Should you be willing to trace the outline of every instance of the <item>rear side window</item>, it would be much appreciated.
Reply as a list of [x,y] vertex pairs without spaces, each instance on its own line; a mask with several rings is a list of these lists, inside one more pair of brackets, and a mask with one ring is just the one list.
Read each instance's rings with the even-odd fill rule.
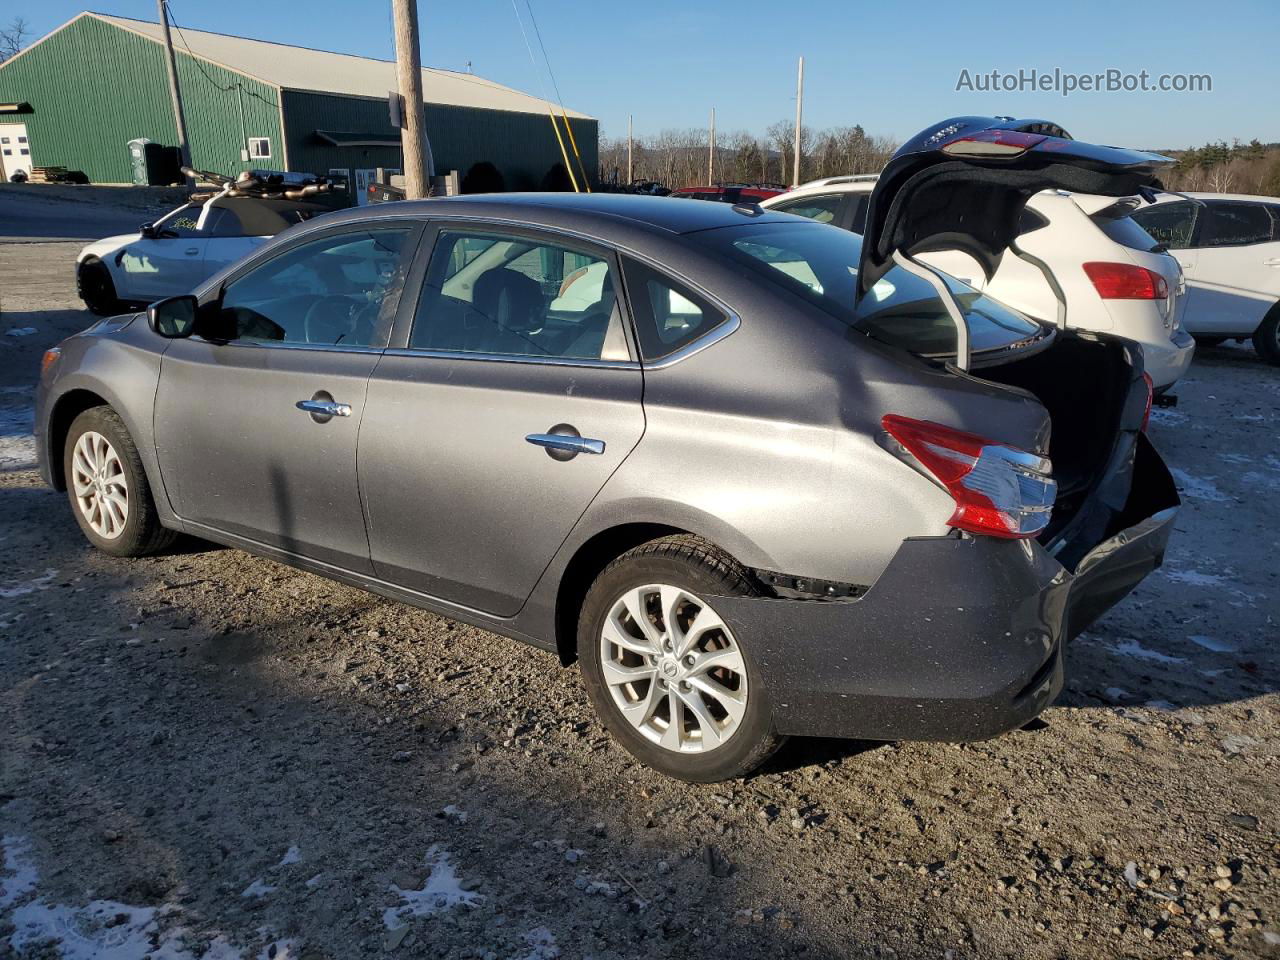
[[1095,216],[1090,219],[1110,240],[1124,247],[1144,252],[1156,252],[1166,248],[1155,239],[1135,221],[1132,216],[1114,217]]
[[832,223],[836,221],[843,197],[837,194],[832,195],[804,197],[777,204],[770,208],[776,211],[801,216],[822,223]]
[[1155,240],[1169,249],[1184,249],[1191,246],[1200,208],[1198,204],[1188,201],[1182,201],[1143,207],[1133,213],[1132,218]]
[[1270,215],[1264,205],[1254,203],[1209,201],[1207,205],[1201,247],[1238,246],[1269,242],[1272,236],[1272,224]]
[[669,356],[725,322],[726,316],[705,299],[674,279],[634,260],[624,259],[624,272],[642,358],[651,361]]

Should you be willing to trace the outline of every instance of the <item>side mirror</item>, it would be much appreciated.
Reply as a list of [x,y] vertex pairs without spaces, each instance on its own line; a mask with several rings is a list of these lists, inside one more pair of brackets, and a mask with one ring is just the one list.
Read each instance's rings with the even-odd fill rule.
[[194,331],[198,309],[198,300],[192,294],[167,298],[150,304],[147,309],[148,324],[157,335],[169,339],[178,339],[190,337]]

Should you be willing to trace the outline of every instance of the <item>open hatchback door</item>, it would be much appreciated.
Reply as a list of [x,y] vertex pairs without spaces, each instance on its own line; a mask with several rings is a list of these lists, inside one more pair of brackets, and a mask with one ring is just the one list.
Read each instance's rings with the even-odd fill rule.
[[950,250],[971,255],[990,280],[1009,249],[1043,269],[1064,311],[1059,285],[1043,265],[1017,250],[1016,241],[1024,208],[1031,195],[1049,189],[1122,197],[1160,189],[1157,173],[1175,161],[1162,155],[1072,140],[1058,125],[1039,120],[962,116],[944,121],[909,140],[887,164],[870,197],[857,283],[858,304],[893,267],[899,266],[929,282],[942,298],[956,326],[955,367],[968,371],[970,362],[969,333],[951,287],[937,270],[914,259],[921,253]]
[[[1179,500],[1170,473],[1144,433],[1152,392],[1143,372],[1141,347],[1123,338],[1059,329],[1028,337],[1025,327],[1008,324],[1007,343],[996,342],[985,325],[970,357],[970,324],[979,320],[966,301],[964,285],[914,258],[921,253],[955,249],[971,255],[990,278],[1005,255],[1020,255],[1042,269],[1065,312],[1058,282],[1045,265],[1017,249],[1019,225],[1027,200],[1040,190],[1055,189],[1121,197],[1160,190],[1158,173],[1174,161],[1161,155],[1075,141],[1056,125],[1039,120],[963,117],[945,121],[909,140],[888,163],[871,196],[857,279],[857,322],[868,334],[890,340],[964,377],[977,377],[1039,402],[1049,415],[1048,455],[1057,489],[1051,520],[1036,539],[1071,577],[1062,633],[1074,636],[1126,594],[1161,562]],[[936,335],[929,351],[915,349],[910,317],[881,309],[878,287],[896,282],[895,267],[930,282],[955,325],[955,352],[938,353]]]

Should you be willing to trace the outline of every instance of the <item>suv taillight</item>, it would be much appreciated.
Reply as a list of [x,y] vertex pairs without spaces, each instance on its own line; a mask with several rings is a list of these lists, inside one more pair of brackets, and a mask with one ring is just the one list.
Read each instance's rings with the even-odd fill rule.
[[1164,277],[1146,268],[1131,264],[1108,262],[1088,262],[1083,264],[1083,268],[1102,299],[1165,300],[1168,296],[1168,286]]
[[1048,459],[972,434],[931,422],[890,414],[882,417],[882,428],[954,498],[957,507],[949,521],[952,526],[974,533],[1012,539],[1033,537],[1048,525],[1058,486],[1052,476],[1052,464]]

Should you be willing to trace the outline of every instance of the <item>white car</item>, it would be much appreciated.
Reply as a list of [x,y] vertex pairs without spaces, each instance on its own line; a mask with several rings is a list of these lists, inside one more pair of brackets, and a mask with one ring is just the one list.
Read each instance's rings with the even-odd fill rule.
[[1251,339],[1258,354],[1272,364],[1280,365],[1280,198],[1224,194],[1196,193],[1183,196],[1163,195],[1156,204],[1137,210],[1133,217],[1149,234],[1168,248],[1180,263],[1188,282],[1188,303],[1185,326],[1197,339],[1210,344],[1229,338]]
[[[1156,391],[1166,392],[1189,367],[1196,342],[1181,326],[1185,284],[1177,261],[1133,221],[1131,214],[1141,201],[1046,190],[1029,198],[1015,246],[1050,267],[1066,300],[1065,323],[1072,328],[1118,334],[1142,344],[1146,367]],[[956,250],[921,255],[923,260],[1021,312],[1047,323],[1058,323],[1058,299],[1040,268],[1009,251],[989,282],[975,259]],[[809,183],[760,204],[764,208],[801,215],[860,233],[865,222],[869,197],[878,177],[874,174],[830,178]]]
[[203,203],[186,203],[154,223],[144,224],[138,233],[108,237],[85,246],[77,256],[76,276],[79,295],[89,309],[98,315],[111,315],[133,306],[189,292],[212,274],[238,260],[275,235],[306,217],[288,204],[257,199],[216,196]]

